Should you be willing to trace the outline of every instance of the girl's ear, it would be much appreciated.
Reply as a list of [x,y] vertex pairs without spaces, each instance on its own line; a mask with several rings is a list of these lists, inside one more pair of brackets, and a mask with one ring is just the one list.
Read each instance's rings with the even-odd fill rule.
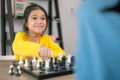
[[23,21],[22,21],[25,26],[27,27],[28,25],[27,21],[26,24],[24,19]]
[[26,27],[28,27],[28,23],[25,23]]

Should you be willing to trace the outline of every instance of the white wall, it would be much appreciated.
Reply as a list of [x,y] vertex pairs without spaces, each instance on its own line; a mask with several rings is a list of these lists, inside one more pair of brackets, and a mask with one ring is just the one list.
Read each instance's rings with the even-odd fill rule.
[[61,15],[62,29],[64,42],[65,50],[68,54],[74,54],[75,52],[76,47],[76,43],[77,31],[76,33],[77,29],[76,14],[77,9],[79,2],[79,0],[59,0],[60,4],[60,11]]
[[[67,54],[74,54],[75,52],[76,47],[76,43],[77,31],[76,33],[77,29],[76,16],[77,7],[79,3],[80,0],[58,0],[59,2],[60,15],[61,19],[61,24],[63,37],[64,45],[65,50]],[[23,30],[22,29],[22,21],[20,20],[15,20],[14,23],[14,27],[16,32],[19,31]],[[39,3],[45,7],[47,11],[47,3],[43,0],[41,1],[43,1],[41,4],[39,0],[34,0],[36,1],[32,0],[27,0],[25,1],[29,1],[32,2],[30,1],[37,3]],[[53,27],[54,27],[53,32],[54,30],[53,34],[56,35],[57,35],[57,30],[55,22],[52,23],[54,24]],[[7,26],[6,30],[8,33],[9,34],[9,31],[8,24],[5,26]],[[9,48],[7,51],[7,54],[12,54],[9,52],[11,52]],[[9,35],[8,36],[9,39]],[[53,7],[54,9],[54,6]],[[54,16],[54,13],[53,14]]]

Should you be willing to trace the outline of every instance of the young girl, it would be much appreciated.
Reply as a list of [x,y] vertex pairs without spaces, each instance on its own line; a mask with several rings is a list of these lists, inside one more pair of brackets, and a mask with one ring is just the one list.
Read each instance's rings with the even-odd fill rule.
[[19,57],[22,56],[24,60],[25,59],[28,57],[37,57],[37,58],[41,57],[42,60],[46,60],[50,58],[52,56],[57,57],[61,52],[64,57],[65,53],[64,50],[63,50],[54,42],[52,40],[50,36],[46,34],[44,34],[45,29],[46,31],[47,25],[47,14],[43,7],[40,6],[36,4],[32,4],[30,5],[25,9],[23,18],[24,20],[24,27],[23,25],[25,32],[17,32],[14,40],[12,46],[15,57],[16,55],[16,60],[19,60]]

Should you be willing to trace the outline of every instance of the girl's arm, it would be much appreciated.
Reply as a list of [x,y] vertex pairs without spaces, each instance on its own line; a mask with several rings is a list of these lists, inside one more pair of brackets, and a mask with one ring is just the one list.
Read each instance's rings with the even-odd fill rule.
[[40,44],[31,42],[27,40],[24,39],[26,39],[24,35],[26,35],[24,33],[20,32],[19,31],[16,35],[12,45],[12,50],[13,48],[14,55],[19,56],[33,56],[38,57],[39,55],[38,50],[40,46]]
[[[46,46],[49,47],[52,50],[52,56],[54,56],[54,57],[58,57],[60,52],[62,53],[63,56],[65,56],[66,54],[65,51],[56,43],[52,40],[50,36],[46,35],[46,38],[43,39],[46,39],[46,40],[43,40],[47,42],[47,45]],[[46,40],[47,40],[47,41]]]

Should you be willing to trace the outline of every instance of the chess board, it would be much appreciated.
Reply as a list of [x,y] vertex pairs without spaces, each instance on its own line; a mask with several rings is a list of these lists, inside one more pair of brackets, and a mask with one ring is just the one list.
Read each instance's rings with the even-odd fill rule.
[[[24,73],[25,72],[30,75],[34,77],[39,80],[50,78],[64,75],[71,74],[73,73],[73,68],[69,69],[67,69],[60,71],[49,71],[51,72],[45,71],[40,71],[36,69],[30,70],[31,69],[27,69],[23,67],[21,67],[21,69]],[[16,66],[18,65],[18,61],[13,61],[13,65]]]

